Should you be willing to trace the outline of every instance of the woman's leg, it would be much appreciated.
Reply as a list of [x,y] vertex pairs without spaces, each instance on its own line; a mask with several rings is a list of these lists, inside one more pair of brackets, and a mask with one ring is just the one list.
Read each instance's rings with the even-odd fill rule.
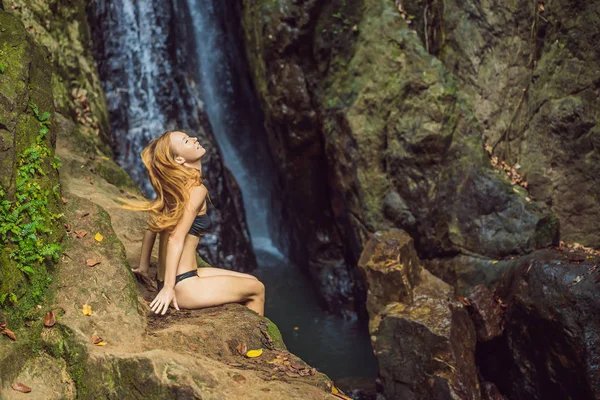
[[200,277],[194,277],[183,280],[176,284],[175,291],[177,302],[180,308],[191,309],[196,309],[215,306],[230,303],[242,303],[260,315],[264,315],[265,287],[260,281],[241,277],[226,275],[216,275],[218,276]]
[[201,267],[203,268],[198,268],[197,272],[199,277],[204,278],[202,277],[221,276],[233,276],[250,279],[258,280],[257,278],[249,274],[232,271],[220,268],[206,267]]

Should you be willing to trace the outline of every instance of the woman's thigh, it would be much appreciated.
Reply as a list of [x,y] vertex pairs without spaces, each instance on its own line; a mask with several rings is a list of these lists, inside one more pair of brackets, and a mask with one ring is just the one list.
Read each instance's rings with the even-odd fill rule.
[[202,277],[221,276],[233,276],[242,278],[251,279],[257,280],[257,278],[249,274],[232,271],[220,268],[206,267],[201,267],[203,268],[198,268],[197,272],[199,277],[204,278]]
[[219,276],[201,277],[194,277],[183,280],[176,284],[175,291],[177,301],[179,308],[191,309],[195,309],[220,305],[228,303],[236,303],[246,301],[264,289],[263,284],[257,280],[252,280],[240,277],[224,275]]

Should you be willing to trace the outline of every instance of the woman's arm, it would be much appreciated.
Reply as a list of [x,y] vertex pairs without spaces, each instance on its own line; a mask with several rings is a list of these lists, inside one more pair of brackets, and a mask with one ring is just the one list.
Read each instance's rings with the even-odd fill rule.
[[186,204],[183,215],[173,231],[169,236],[167,246],[164,287],[150,304],[150,308],[156,313],[165,314],[171,301],[173,301],[175,308],[179,309],[177,305],[174,293],[175,280],[177,269],[182,253],[186,236],[207,195],[207,190],[204,185],[194,187],[191,191],[189,202]]
[[140,260],[138,269],[136,270],[142,273],[145,272],[147,273],[149,269],[149,264],[157,233],[147,229],[145,232],[142,243]]

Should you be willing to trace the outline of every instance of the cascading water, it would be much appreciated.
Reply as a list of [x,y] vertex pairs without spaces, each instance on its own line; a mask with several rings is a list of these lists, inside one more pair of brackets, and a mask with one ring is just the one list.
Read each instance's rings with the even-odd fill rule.
[[[282,244],[274,245],[269,227],[272,194],[275,189],[271,183],[275,181],[274,168],[264,142],[255,140],[262,130],[260,119],[255,117],[261,112],[249,101],[253,93],[245,80],[239,78],[244,72],[239,62],[244,59],[237,54],[236,47],[230,44],[218,24],[219,17],[223,17],[222,1],[215,6],[211,0],[188,0],[188,6],[195,35],[196,53],[200,67],[199,71],[202,96],[206,105],[206,109],[215,137],[227,166],[233,174],[243,194],[243,202],[254,248],[263,250],[283,259]],[[255,166],[260,163],[260,168]]]
[[339,317],[327,314],[318,304],[317,295],[307,276],[289,262],[285,250],[280,250],[273,239],[273,225],[281,224],[274,212],[277,208],[277,202],[270,201],[279,192],[271,183],[275,182],[274,167],[266,147],[266,137],[256,104],[244,62],[244,54],[236,46],[238,39],[227,22],[238,23],[225,2],[210,0],[187,0],[196,41],[196,51],[200,68],[198,72],[202,95],[206,103],[207,114],[226,163],[239,183],[243,196],[247,219],[259,267],[255,274],[265,283],[267,294],[265,312],[279,327],[290,350],[335,379],[348,376],[373,378],[376,374],[376,367],[366,330],[355,321],[346,321]]

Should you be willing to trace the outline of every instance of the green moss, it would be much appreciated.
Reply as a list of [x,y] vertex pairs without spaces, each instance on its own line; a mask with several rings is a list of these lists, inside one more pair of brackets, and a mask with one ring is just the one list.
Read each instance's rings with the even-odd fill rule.
[[98,174],[102,177],[108,182],[120,188],[127,189],[132,189],[139,192],[139,187],[128,174],[113,161],[111,160],[100,160],[96,166],[96,170]]
[[282,350],[288,350],[283,340],[281,333],[278,328],[269,318],[263,317],[267,324],[267,332],[272,340],[275,348]]

